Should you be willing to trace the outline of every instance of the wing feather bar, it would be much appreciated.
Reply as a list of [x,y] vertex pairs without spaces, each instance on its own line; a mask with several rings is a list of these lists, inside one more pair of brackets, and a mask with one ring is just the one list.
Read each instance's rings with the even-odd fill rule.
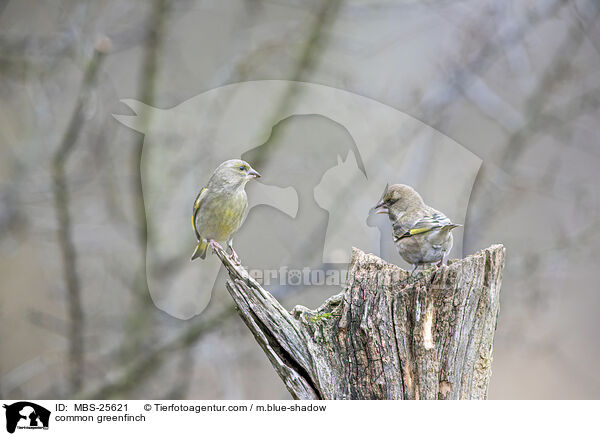
[[419,220],[409,229],[405,231],[402,228],[402,233],[399,232],[395,232],[395,241],[416,235],[426,233],[437,228],[452,224],[450,220],[442,213],[435,210],[432,214],[425,216]]
[[196,235],[198,240],[201,240],[201,237],[196,227],[196,217],[201,205],[203,198],[204,200],[204,195],[206,192],[206,188],[202,188],[202,189],[198,195],[194,203],[193,209],[192,222],[192,226]]

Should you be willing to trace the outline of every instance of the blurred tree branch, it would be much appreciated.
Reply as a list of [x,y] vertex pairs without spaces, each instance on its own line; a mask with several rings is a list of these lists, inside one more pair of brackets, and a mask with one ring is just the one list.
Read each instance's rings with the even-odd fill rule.
[[[134,275],[133,287],[139,310],[133,310],[130,317],[131,343],[122,346],[123,356],[125,360],[139,353],[142,347],[142,334],[150,341],[152,337],[151,324],[151,311],[154,307],[150,298],[147,280],[146,260],[148,236],[151,231],[148,227],[143,191],[142,171],[143,161],[142,157],[145,137],[141,133],[133,147],[130,159],[132,183],[131,187],[132,193],[134,227],[140,258],[140,262]],[[148,23],[145,49],[141,69],[141,76],[139,92],[139,100],[150,106],[155,105],[155,90],[160,58],[160,52],[164,35],[169,5],[169,0],[154,0],[151,11],[151,17]],[[144,111],[140,115],[143,127],[151,124],[151,111]]]
[[[291,82],[302,81],[305,77],[307,72],[314,68],[316,60],[324,47],[324,37],[329,26],[335,21],[341,4],[341,0],[323,0],[311,26],[308,31],[308,35],[303,45],[295,66],[289,79]],[[297,93],[297,88],[291,83],[279,102],[267,127],[272,128],[279,116],[285,112]],[[268,145],[273,143],[267,142],[258,156],[252,163],[256,168],[260,168],[265,162],[272,151]]]
[[54,203],[58,221],[58,238],[63,260],[64,275],[67,288],[67,302],[69,310],[69,349],[70,377],[71,389],[76,390],[81,389],[83,381],[84,361],[84,315],[82,306],[81,285],[77,270],[77,255],[73,240],[71,220],[69,209],[70,200],[65,175],[65,166],[76,144],[82,128],[85,123],[85,117],[84,113],[92,95],[101,63],[110,47],[109,39],[102,38],[97,43],[92,57],[88,63],[84,76],[77,102],[63,139],[53,158],[51,171],[53,181]]
[[565,6],[569,4],[569,0],[553,0],[546,3],[544,7],[527,17],[526,22],[513,26],[511,30],[499,35],[497,34],[490,35],[489,39],[480,47],[472,58],[466,60],[462,58],[457,60],[446,76],[446,80],[439,85],[434,87],[423,97],[419,108],[424,121],[434,126],[439,127],[443,113],[459,95],[490,68],[502,53],[506,52],[509,48],[521,42],[538,26],[546,22],[550,18],[554,16]]
[[[155,91],[161,43],[163,36],[168,4],[168,0],[155,0],[152,9],[152,18],[149,24],[143,61],[141,70],[142,76],[140,83],[139,100],[150,106],[155,105]],[[142,270],[141,275],[145,282],[146,270],[146,254],[148,235],[148,226],[143,195],[142,174],[142,156],[144,141],[144,135],[139,135],[139,139],[135,145],[131,160],[133,179],[134,216],[140,253],[142,253]],[[140,115],[143,119],[140,125],[147,126],[151,123],[151,111],[143,111]],[[148,290],[146,284],[144,291]]]
[[[484,163],[474,185],[473,194],[477,207],[472,209],[470,227],[470,231],[464,235],[467,242],[477,240],[486,226],[490,225],[506,196],[506,185],[515,171],[515,164],[527,149],[526,144],[548,124],[548,120],[555,122],[550,111],[544,110],[549,97],[553,95],[552,90],[570,76],[573,59],[571,55],[576,54],[584,39],[585,33],[580,23],[576,22],[569,28],[565,37],[535,88],[525,102],[523,116],[526,121],[522,127],[512,132],[501,152],[498,166],[503,172],[501,178],[495,177],[495,183],[481,182],[487,176],[489,170],[488,165]],[[590,97],[584,95],[585,99],[589,105]]]
[[159,346],[138,356],[114,381],[104,383],[90,391],[81,391],[75,394],[76,398],[97,399],[113,398],[138,386],[140,382],[153,374],[160,366],[164,364],[164,360],[176,352],[194,345],[203,335],[221,326],[235,314],[235,307],[231,304],[222,309],[212,316],[199,318],[189,326],[183,329],[171,339]]

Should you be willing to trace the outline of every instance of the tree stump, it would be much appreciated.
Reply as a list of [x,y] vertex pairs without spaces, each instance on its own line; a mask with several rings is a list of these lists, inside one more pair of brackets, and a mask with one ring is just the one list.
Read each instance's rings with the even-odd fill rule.
[[499,298],[505,251],[503,245],[494,245],[464,259],[450,261],[447,266],[428,269],[411,277],[408,272],[373,255],[354,249],[345,289],[314,311],[298,305],[289,313],[240,266],[234,265],[222,250],[216,251],[231,276],[226,285],[237,306],[238,311],[293,397],[301,399],[485,399],[490,378],[494,336],[499,308]]

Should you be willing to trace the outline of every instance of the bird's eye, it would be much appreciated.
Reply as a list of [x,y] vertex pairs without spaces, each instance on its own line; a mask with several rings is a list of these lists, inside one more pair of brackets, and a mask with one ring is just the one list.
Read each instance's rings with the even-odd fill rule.
[[239,169],[241,171],[245,171],[246,169],[246,167],[244,166],[240,166]]

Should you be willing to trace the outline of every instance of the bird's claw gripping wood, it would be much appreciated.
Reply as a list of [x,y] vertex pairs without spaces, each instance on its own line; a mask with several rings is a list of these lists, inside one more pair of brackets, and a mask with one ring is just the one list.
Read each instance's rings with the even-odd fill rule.
[[228,246],[231,252],[231,258],[234,264],[240,266],[241,264],[240,258],[239,257],[235,251],[232,244],[232,241],[228,241]]
[[213,240],[210,240],[209,242],[209,246],[210,246],[213,252],[213,254],[216,254],[218,249],[222,251],[223,251],[223,247],[217,242]]

